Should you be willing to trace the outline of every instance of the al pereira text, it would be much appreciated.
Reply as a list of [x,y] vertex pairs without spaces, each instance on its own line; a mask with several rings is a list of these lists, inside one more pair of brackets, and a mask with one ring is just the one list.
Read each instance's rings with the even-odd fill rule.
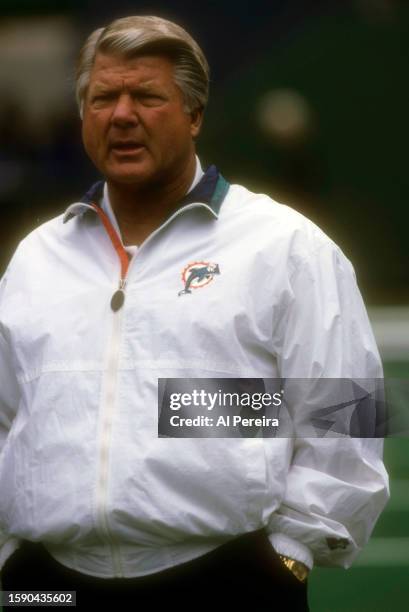
[[199,415],[192,418],[181,417],[178,415],[172,415],[170,418],[170,425],[174,427],[228,427],[232,426],[235,427],[239,426],[244,427],[279,427],[279,419],[266,417],[265,416],[245,418],[238,415],[228,415],[220,416],[216,419],[208,416]]

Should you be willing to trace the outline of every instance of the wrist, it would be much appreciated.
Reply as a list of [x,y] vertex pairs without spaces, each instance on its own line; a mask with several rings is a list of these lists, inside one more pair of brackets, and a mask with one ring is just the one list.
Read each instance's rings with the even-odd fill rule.
[[301,562],[311,570],[314,564],[313,554],[310,548],[299,540],[280,532],[269,534],[269,540],[275,550],[278,554]]
[[299,581],[304,583],[307,579],[310,570],[305,564],[301,562],[286,556],[279,554],[280,558],[284,564],[293,574]]

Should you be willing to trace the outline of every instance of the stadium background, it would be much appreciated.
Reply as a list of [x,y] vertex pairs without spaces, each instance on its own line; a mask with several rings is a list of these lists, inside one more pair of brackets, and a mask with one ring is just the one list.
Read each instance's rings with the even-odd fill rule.
[[[40,223],[63,211],[70,202],[76,200],[97,176],[81,149],[80,126],[73,100],[73,65],[82,41],[92,29],[126,14],[158,14],[184,24],[201,43],[212,69],[211,96],[198,149],[203,164],[216,163],[226,177],[289,204],[315,221],[337,242],[352,261],[377,337],[387,377],[409,377],[409,180],[407,147],[409,139],[409,82],[409,3],[397,0],[251,0],[194,2],[182,1],[84,1],[2,0],[0,7],[0,274],[21,238]],[[383,612],[403,609],[409,597],[409,440],[386,439],[385,460],[391,479],[391,500],[377,525],[371,541],[350,570],[315,568],[309,586],[311,612]]]

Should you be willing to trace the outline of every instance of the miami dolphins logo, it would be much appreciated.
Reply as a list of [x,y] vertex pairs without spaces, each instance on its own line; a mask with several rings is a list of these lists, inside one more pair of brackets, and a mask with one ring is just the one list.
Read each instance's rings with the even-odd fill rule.
[[199,262],[189,263],[184,269],[181,276],[185,288],[179,292],[178,296],[192,293],[192,289],[202,288],[212,281],[215,274],[219,275],[220,273],[219,265],[217,264],[200,261]]

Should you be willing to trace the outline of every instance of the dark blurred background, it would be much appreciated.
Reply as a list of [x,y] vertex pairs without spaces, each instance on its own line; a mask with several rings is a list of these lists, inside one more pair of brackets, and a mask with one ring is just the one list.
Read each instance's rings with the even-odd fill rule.
[[[4,269],[19,240],[37,225],[62,212],[71,202],[77,200],[98,176],[82,150],[79,119],[74,102],[74,63],[87,34],[117,17],[135,14],[157,14],[177,21],[193,34],[207,55],[212,71],[210,102],[197,148],[203,164],[216,163],[228,180],[240,183],[289,204],[319,224],[342,248],[353,263],[364,298],[369,308],[387,376],[409,377],[409,173],[407,167],[409,135],[409,1],[392,0],[241,0],[219,2],[155,1],[0,0],[0,274]],[[315,569],[310,579],[311,612],[375,612],[404,609],[409,597],[409,441],[394,439],[385,444],[385,462],[391,474],[392,500],[379,522],[367,548],[350,571]]]

